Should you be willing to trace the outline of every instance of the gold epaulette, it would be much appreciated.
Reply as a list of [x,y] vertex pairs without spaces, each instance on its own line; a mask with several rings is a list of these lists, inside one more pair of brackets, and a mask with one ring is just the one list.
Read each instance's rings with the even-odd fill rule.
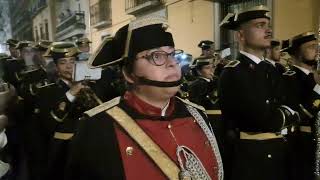
[[236,60],[234,60],[230,61],[227,65],[223,66],[226,68],[228,67],[233,68],[240,64],[240,61]]
[[283,75],[288,76],[292,76],[296,74],[296,72],[291,70],[289,70],[285,72],[284,71]]
[[202,106],[189,101],[188,99],[183,99],[179,97],[176,96],[176,98],[182,101],[182,102],[195,108],[205,112],[206,111],[204,107]]
[[89,110],[85,112],[84,113],[90,117],[94,117],[93,116],[109,109],[119,104],[120,102],[121,97],[119,97],[121,96],[117,97],[109,101],[104,103]]

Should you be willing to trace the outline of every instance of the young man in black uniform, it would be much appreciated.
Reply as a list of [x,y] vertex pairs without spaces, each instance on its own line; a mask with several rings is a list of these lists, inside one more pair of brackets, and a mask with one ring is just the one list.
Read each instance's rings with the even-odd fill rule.
[[287,134],[289,125],[297,119],[296,113],[291,109],[283,104],[279,98],[274,79],[278,76],[271,64],[264,61],[264,57],[265,49],[270,47],[271,37],[272,31],[270,27],[270,21],[269,10],[263,6],[257,6],[235,14],[228,14],[222,23],[222,27],[235,31],[238,42],[239,42],[240,50],[238,58],[225,66],[219,81],[219,96],[223,120],[227,122],[228,136],[234,145],[233,150],[231,154],[232,158],[230,168],[228,172],[231,180],[289,180],[289,164],[288,160],[289,156],[288,146],[284,136]]
[[286,51],[293,57],[293,65],[291,68],[296,74],[295,87],[291,89],[295,94],[295,99],[297,108],[300,113],[301,120],[296,140],[296,157],[299,159],[296,163],[296,180],[308,180],[314,178],[315,164],[316,141],[314,141],[315,137],[315,128],[320,128],[315,126],[315,121],[317,117],[317,114],[320,109],[319,103],[320,101],[320,80],[318,72],[316,72],[317,60],[316,62],[317,48],[317,38],[313,32],[306,32],[296,36],[291,39],[292,43]]
[[47,160],[48,162],[47,177],[43,179],[62,179],[64,175],[64,169],[68,153],[69,143],[76,129],[77,123],[85,110],[92,108],[93,107],[86,107],[86,102],[82,93],[88,87],[82,82],[74,82],[73,77],[74,66],[79,52],[78,48],[73,43],[61,42],[54,42],[49,48],[46,55],[52,57],[56,65],[58,76],[56,83],[42,87],[39,87],[39,96],[40,101],[38,105],[41,119],[39,131],[41,131],[41,136],[46,137],[43,139],[44,145],[43,150],[48,152]]

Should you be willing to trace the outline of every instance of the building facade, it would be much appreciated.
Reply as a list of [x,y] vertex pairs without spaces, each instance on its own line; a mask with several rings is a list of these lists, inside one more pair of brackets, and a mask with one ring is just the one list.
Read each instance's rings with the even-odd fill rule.
[[89,35],[90,24],[89,15],[90,17],[89,8],[89,1],[87,0],[54,0],[53,6],[55,7],[56,23],[55,40],[58,41],[74,41],[75,39]]
[[31,2],[30,0],[10,0],[9,3],[9,7],[10,17],[12,32],[12,38],[19,40],[33,40],[32,22],[30,8],[29,9]]
[[302,32],[312,30],[316,31],[318,28],[320,12],[320,0],[120,0],[90,0],[90,14],[91,24],[89,38],[93,41],[92,48],[94,51],[101,42],[104,37],[113,36],[116,31],[135,17],[139,18],[153,13],[165,16],[169,22],[171,31],[175,39],[176,47],[196,56],[200,55],[200,50],[196,45],[202,40],[211,40],[215,42],[215,48],[220,49],[235,45],[232,32],[227,31],[219,28],[219,24],[228,12],[240,11],[245,8],[251,7],[257,5],[265,5],[269,7],[273,16],[272,21],[274,37],[280,39],[287,39]]
[[31,11],[33,30],[33,37],[35,41],[44,40],[48,40],[53,41],[55,40],[55,36],[56,18],[54,8],[54,4],[53,0],[35,0],[31,6]]
[[8,7],[9,5],[9,1],[7,0],[0,0],[0,53],[3,53],[8,51],[6,43],[6,40],[12,37],[11,30],[11,25],[9,13],[9,9],[4,7]]

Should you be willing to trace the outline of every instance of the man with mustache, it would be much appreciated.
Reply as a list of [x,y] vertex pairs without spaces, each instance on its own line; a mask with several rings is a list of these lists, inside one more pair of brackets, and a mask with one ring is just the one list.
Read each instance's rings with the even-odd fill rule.
[[231,61],[224,69],[220,78],[219,92],[219,96],[222,113],[222,117],[225,122],[228,129],[227,135],[233,146],[228,146],[230,155],[230,159],[227,163],[228,172],[230,180],[267,180],[274,179],[289,180],[289,165],[287,160],[289,156],[288,145],[284,137],[288,133],[290,125],[297,117],[296,113],[291,109],[283,104],[279,98],[275,82],[273,81],[278,74],[269,62],[264,61],[264,53],[266,48],[270,47],[271,37],[271,32],[269,10],[263,6],[258,6],[233,14],[228,14],[222,23],[222,27],[235,31],[235,35],[239,43],[240,51],[237,60]]
[[[106,60],[105,65],[110,65],[122,61],[122,72],[129,87],[124,95],[101,105],[85,113],[89,118],[80,121],[79,130],[73,140],[73,145],[66,179],[96,180],[115,179],[139,180],[182,179],[202,179],[223,180],[222,162],[214,135],[205,122],[206,118],[201,107],[184,100],[175,97],[181,83],[181,69],[177,57],[182,51],[174,48],[174,42],[171,33],[167,32],[168,26],[166,18],[153,16],[138,19],[119,29],[113,39],[103,43],[100,51],[94,55],[96,60]],[[92,62],[94,66],[99,64]]]
[[313,179],[314,177],[315,166],[314,165],[316,157],[315,156],[316,141],[314,141],[315,137],[315,128],[320,128],[314,126],[318,111],[320,110],[320,86],[319,75],[316,69],[317,63],[316,58],[318,46],[316,35],[312,32],[304,32],[290,39],[292,43],[286,51],[293,57],[293,65],[291,69],[296,72],[295,77],[295,87],[290,89],[295,93],[295,99],[297,107],[300,113],[301,120],[298,133],[296,137],[296,148],[295,146],[297,160],[296,165],[296,179],[303,180]]

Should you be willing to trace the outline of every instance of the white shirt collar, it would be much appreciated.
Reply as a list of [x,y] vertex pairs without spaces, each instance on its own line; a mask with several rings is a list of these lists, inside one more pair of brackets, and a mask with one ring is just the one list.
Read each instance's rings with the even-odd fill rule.
[[270,59],[266,58],[264,59],[269,62],[274,66],[276,66],[276,62]]
[[199,78],[206,80],[204,81],[210,82],[211,80],[207,78],[203,77],[201,77]]
[[311,71],[303,67],[302,67],[295,65],[293,65],[299,69],[307,75],[308,75],[312,72]]
[[64,83],[70,87],[71,86],[70,82],[66,80],[61,78],[61,79]]
[[161,115],[163,118],[166,114],[166,112],[169,106],[170,102],[170,99],[167,104],[165,106],[161,111]]
[[256,63],[257,64],[259,64],[262,60],[258,57],[249,53],[242,51],[240,51],[240,53],[246,56]]

